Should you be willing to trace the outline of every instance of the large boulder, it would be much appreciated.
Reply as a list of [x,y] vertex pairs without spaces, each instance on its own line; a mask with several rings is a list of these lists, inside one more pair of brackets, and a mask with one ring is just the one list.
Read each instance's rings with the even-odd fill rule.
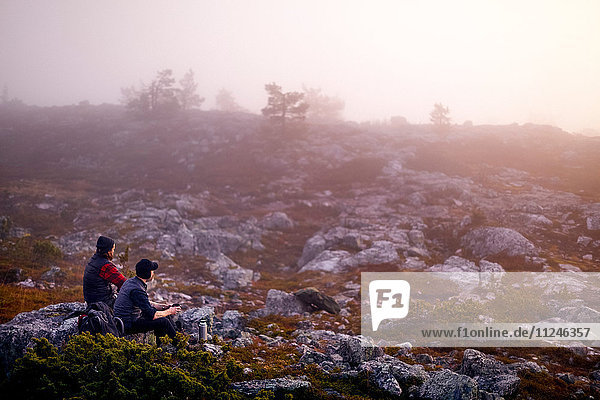
[[270,289],[267,294],[267,297],[265,303],[265,307],[257,312],[258,316],[262,316],[273,315],[271,314],[286,316],[297,315],[312,311],[311,307],[302,302],[293,294],[275,289]]
[[51,344],[60,347],[67,341],[69,337],[77,333],[77,316],[73,313],[82,312],[86,309],[85,303],[74,302],[70,303],[62,303],[48,306],[35,311],[20,313],[7,323],[0,325],[0,366],[4,371],[8,371],[16,359],[23,356],[25,349],[33,345],[33,338],[47,338]]
[[533,243],[516,231],[508,228],[494,227],[484,227],[482,228],[477,228],[469,232],[463,237],[461,242],[464,247],[472,252],[475,256],[483,258],[488,256],[502,254],[508,256],[534,256],[538,254],[538,250]]
[[314,287],[309,287],[297,291],[294,294],[298,299],[315,310],[323,310],[329,313],[334,314],[338,314],[341,309],[339,305],[334,298],[331,297],[322,293]]

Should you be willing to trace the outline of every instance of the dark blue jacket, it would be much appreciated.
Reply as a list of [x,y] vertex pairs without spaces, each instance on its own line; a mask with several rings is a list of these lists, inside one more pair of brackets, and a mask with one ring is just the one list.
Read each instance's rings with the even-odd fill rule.
[[115,292],[109,281],[100,277],[101,267],[110,262],[108,259],[96,253],[91,258],[85,268],[83,280],[83,290],[84,298],[87,304],[90,304],[98,302],[103,302],[111,307],[112,307],[115,300]]
[[125,329],[129,329],[134,321],[140,318],[148,320],[152,320],[157,310],[150,305],[147,293],[147,287],[146,283],[136,276],[125,281],[120,290],[114,306],[114,315],[122,319],[124,323]]

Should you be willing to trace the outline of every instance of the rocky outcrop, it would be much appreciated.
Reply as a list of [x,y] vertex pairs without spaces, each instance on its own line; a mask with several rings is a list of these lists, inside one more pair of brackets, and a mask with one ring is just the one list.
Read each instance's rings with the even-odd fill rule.
[[478,228],[471,231],[464,236],[461,241],[462,245],[476,256],[482,258],[488,256],[502,254],[508,256],[530,256],[537,255],[538,251],[534,244],[522,235],[514,230],[508,228],[490,227]]
[[51,344],[60,347],[67,341],[69,337],[77,333],[77,315],[72,314],[84,311],[86,307],[85,303],[62,303],[48,306],[35,311],[20,313],[10,321],[0,326],[0,364],[6,372],[14,361],[23,355],[26,348],[33,346],[33,338],[47,338]]

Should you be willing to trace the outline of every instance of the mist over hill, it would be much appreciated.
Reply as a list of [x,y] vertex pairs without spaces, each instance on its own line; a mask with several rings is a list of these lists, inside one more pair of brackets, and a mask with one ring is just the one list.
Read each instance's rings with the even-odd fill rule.
[[[214,306],[217,314],[231,309],[250,314],[264,306],[270,289],[288,292],[312,286],[335,298],[342,308],[339,315],[320,314],[313,320],[314,329],[332,329],[339,334],[357,335],[360,328],[359,273],[367,271],[476,271],[490,265],[505,271],[598,271],[600,243],[600,139],[573,135],[554,127],[534,125],[482,126],[453,126],[441,133],[432,126],[403,124],[303,123],[287,126],[286,131],[255,114],[189,110],[168,118],[138,119],[116,105],[66,107],[0,107],[0,215],[4,221],[0,276],[7,288],[33,287],[43,291],[80,289],[83,262],[92,252],[99,233],[114,237],[125,271],[141,257],[157,259],[162,266],[151,295],[156,300],[187,302],[188,307]],[[48,241],[62,253],[54,261],[37,263],[17,252],[30,247],[27,240]],[[600,357],[594,352],[584,355],[585,364],[567,366],[568,372],[586,376]],[[14,315],[9,309],[2,317],[4,322]],[[549,355],[540,364],[557,362]],[[588,381],[585,393],[593,393]]]

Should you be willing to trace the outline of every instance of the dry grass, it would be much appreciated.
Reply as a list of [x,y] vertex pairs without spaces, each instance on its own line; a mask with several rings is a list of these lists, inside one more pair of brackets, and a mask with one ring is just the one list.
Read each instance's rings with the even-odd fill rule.
[[59,288],[47,290],[32,288],[23,288],[12,285],[0,284],[0,323],[5,323],[21,312],[26,312],[39,309],[48,305],[65,302],[83,301],[83,296],[82,287],[78,286],[69,288]]

